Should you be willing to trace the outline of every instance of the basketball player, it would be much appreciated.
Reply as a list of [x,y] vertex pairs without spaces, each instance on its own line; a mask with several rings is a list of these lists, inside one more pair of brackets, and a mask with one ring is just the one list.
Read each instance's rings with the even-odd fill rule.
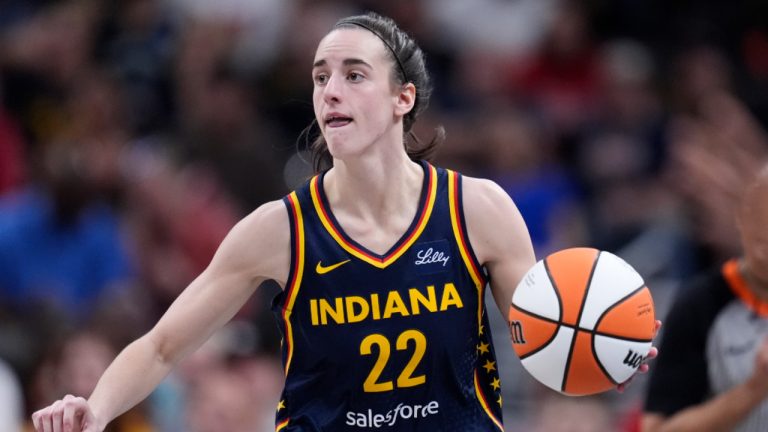
[[180,359],[194,350],[238,311],[262,280],[274,279],[284,287],[273,306],[283,333],[282,358],[287,379],[276,413],[276,431],[357,431],[382,429],[402,431],[502,431],[500,381],[483,300],[487,281],[502,315],[506,316],[514,287],[535,261],[528,232],[511,199],[493,182],[461,176],[417,159],[437,141],[419,149],[403,144],[418,114],[426,107],[431,86],[421,51],[415,43],[390,20],[373,14],[342,19],[319,43],[312,66],[314,111],[322,135],[314,146],[317,163],[331,162],[333,166],[282,200],[263,205],[233,228],[207,268],[179,297],[150,332],[125,348],[103,375],[89,400],[69,395],[32,415],[37,432],[61,431],[63,423],[87,432],[102,431],[107,423],[146,397]]
[[681,292],[669,313],[661,346],[664,355],[659,358],[649,383],[642,430],[646,432],[667,431],[714,431],[763,432],[768,430],[768,229],[768,166],[746,190],[737,216],[744,256],[727,262]]

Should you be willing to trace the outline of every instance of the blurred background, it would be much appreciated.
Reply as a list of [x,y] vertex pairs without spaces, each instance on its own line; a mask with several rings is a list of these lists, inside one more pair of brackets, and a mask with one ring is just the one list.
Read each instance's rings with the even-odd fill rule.
[[[740,252],[732,210],[746,182],[768,157],[768,2],[707,0],[394,0],[382,1],[278,0],[0,0],[0,431],[27,430],[29,413],[68,393],[87,396],[116,352],[149,329],[183,288],[206,266],[219,242],[236,221],[266,201],[280,198],[312,174],[301,133],[312,119],[310,66],[317,43],[339,17],[371,10],[393,17],[423,47],[437,87],[428,110],[416,124],[417,134],[427,140],[439,124],[446,125],[447,138],[434,163],[500,183],[515,200],[528,224],[539,258],[565,247],[590,246],[617,253],[645,276],[662,319],[678,285],[693,275]],[[266,283],[231,323],[175,370],[144,403],[117,419],[110,431],[237,432],[271,430],[282,381],[278,331],[268,307],[279,287]],[[493,312],[506,424],[509,431],[635,431],[645,377],[639,376],[627,392],[580,398],[561,398],[532,380],[514,357],[503,320]]]

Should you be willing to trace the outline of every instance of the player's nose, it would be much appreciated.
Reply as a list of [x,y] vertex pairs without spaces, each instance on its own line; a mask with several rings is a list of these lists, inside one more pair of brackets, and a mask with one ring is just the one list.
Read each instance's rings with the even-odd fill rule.
[[325,102],[329,104],[336,103],[340,102],[342,100],[343,86],[343,77],[337,74],[334,74],[329,77],[327,82],[323,89],[323,98]]

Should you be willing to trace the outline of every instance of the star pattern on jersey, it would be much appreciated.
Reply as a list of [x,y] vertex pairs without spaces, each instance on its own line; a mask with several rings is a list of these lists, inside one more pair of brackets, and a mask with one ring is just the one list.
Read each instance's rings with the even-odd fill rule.
[[490,344],[486,343],[481,341],[477,348],[481,355],[485,353],[488,354],[489,352],[489,350]]
[[491,383],[491,387],[492,386],[494,390],[500,390],[500,381],[499,377],[495,377]]
[[487,373],[491,373],[491,371],[496,370],[495,363],[495,362],[488,360],[486,360],[486,362],[482,367],[487,370],[486,371]]
[[[496,399],[495,402],[502,406],[501,387],[501,381],[498,372],[494,355],[490,341],[490,332],[486,332],[485,324],[480,324],[478,329],[479,339],[479,345],[476,346],[478,358],[478,364],[484,372],[480,372],[480,379],[483,383],[482,387],[488,396],[489,401]],[[485,320],[485,311],[483,311],[483,317]]]
[[286,408],[284,400],[280,400],[277,407],[277,412],[281,411],[281,410]]

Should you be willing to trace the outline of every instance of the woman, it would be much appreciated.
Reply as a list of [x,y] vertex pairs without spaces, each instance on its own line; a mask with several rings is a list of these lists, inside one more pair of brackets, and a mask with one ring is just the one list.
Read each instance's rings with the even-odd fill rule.
[[102,431],[108,422],[145,398],[180,359],[198,347],[217,329],[228,321],[265,279],[275,279],[284,287],[273,305],[284,335],[283,358],[287,381],[277,411],[276,431],[334,431],[388,428],[400,431],[502,431],[498,373],[484,307],[484,289],[488,280],[501,314],[506,316],[512,293],[520,278],[535,262],[529,235],[521,217],[508,195],[490,181],[464,177],[417,160],[437,142],[415,149],[404,143],[418,113],[426,107],[430,86],[421,49],[389,19],[371,14],[343,19],[319,43],[312,68],[314,111],[322,136],[314,145],[316,167],[330,162],[333,166],[287,197],[264,205],[233,227],[207,269],[182,293],[151,331],[127,347],[110,366],[88,400],[70,395],[33,415],[37,431],[57,431],[63,421],[87,432]]

